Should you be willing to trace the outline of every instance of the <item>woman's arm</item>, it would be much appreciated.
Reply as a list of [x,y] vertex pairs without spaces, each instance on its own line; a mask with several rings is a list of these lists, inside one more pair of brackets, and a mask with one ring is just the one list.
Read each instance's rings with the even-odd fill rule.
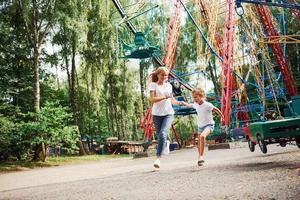
[[173,104],[183,106],[189,107],[192,108],[193,107],[192,104],[190,104],[184,101],[179,101],[174,98],[173,97],[171,101],[172,103]]
[[173,97],[172,96],[171,102],[172,104],[182,106],[183,105],[183,101],[179,101],[177,100]]
[[154,91],[150,91],[150,98],[149,98],[151,102],[151,103],[155,103],[169,98],[172,98],[172,94],[171,94],[164,96],[156,96],[156,92]]

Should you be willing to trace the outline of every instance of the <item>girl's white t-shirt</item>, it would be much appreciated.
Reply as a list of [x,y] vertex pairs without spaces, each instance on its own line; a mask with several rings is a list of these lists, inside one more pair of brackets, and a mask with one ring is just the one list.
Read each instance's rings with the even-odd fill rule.
[[208,102],[205,101],[200,105],[197,103],[196,102],[192,104],[193,108],[196,110],[197,114],[198,127],[202,127],[209,124],[213,124],[214,125],[215,123],[213,119],[212,110],[216,107],[212,104]]
[[[161,116],[169,115],[173,115],[174,114],[174,110],[172,106],[171,99],[172,98],[168,98],[160,101],[153,104],[152,111],[152,115]],[[156,92],[156,96],[165,96],[170,94],[171,92],[172,94],[172,85],[169,83],[164,83],[163,85],[159,85],[155,82],[151,82],[149,85],[149,91],[154,91]]]

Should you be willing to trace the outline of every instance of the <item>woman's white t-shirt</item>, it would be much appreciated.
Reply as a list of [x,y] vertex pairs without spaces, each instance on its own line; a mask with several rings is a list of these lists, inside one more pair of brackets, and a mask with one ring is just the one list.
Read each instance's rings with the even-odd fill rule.
[[[161,116],[169,115],[173,115],[174,114],[174,110],[172,106],[171,99],[172,98],[168,98],[160,101],[153,104],[152,111],[152,115]],[[163,83],[163,85],[159,85],[155,82],[151,82],[149,85],[149,91],[155,91],[157,97],[161,96],[165,96],[171,94],[172,92],[172,85],[169,83]]]
[[208,102],[204,101],[200,106],[198,103],[193,103],[192,105],[194,109],[195,109],[197,113],[198,123],[198,127],[204,127],[205,125],[212,124],[214,125],[215,123],[213,119],[212,111],[215,106],[212,104]]

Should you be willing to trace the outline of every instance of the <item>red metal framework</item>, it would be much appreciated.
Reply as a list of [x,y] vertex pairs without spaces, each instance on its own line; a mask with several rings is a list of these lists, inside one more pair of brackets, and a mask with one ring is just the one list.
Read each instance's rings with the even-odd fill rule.
[[223,46],[223,51],[222,56],[223,54],[222,71],[223,74],[222,79],[222,89],[221,106],[221,110],[224,116],[224,118],[221,124],[227,127],[231,126],[230,125],[231,109],[231,97],[233,82],[233,48],[234,26],[234,19],[235,5],[235,1],[233,0],[226,0],[226,8],[225,29],[225,34]]
[[167,68],[168,67],[170,71],[174,68],[175,59],[176,57],[176,53],[178,38],[180,30],[181,9],[181,5],[179,1],[176,0],[175,3],[175,11],[173,16],[170,20],[168,27],[167,35],[166,48],[166,54],[163,60],[163,61]]
[[[198,2],[198,6],[200,10],[201,16],[203,17],[205,25],[208,27],[209,27],[209,23],[210,19],[209,18],[207,6],[205,1],[203,0],[199,0]],[[219,52],[223,58],[223,56],[221,50],[221,47],[223,42],[222,37],[220,33],[216,33],[215,36],[215,42],[214,42],[216,45],[218,50],[219,49],[220,51],[221,52]]]
[[[174,66],[176,55],[176,49],[180,30],[181,10],[181,6],[180,2],[176,0],[175,3],[175,10],[174,14],[169,23],[168,28],[166,46],[166,54],[163,60],[164,64],[168,67],[170,71],[174,68]],[[151,114],[152,108],[151,106],[150,108],[148,108],[145,115],[142,120],[140,124],[140,126],[144,131],[144,140],[151,140],[155,131],[155,128],[153,124],[153,118]],[[172,126],[172,130],[175,136],[176,140],[178,140],[177,142],[179,142],[178,137],[174,126]]]
[[[299,10],[295,9],[292,9],[292,12],[297,19],[300,20],[300,14]],[[287,0],[291,3],[297,4],[296,0]]]
[[209,25],[209,18],[208,11],[206,3],[202,0],[199,0],[198,3],[198,5],[200,9],[201,14],[205,21],[204,21],[206,26],[208,27]]
[[[289,66],[284,56],[283,51],[281,46],[277,43],[278,44],[270,44],[276,63],[279,65],[279,68],[282,74],[283,78],[288,94],[291,96],[297,95],[297,89],[292,75],[289,69]],[[266,35],[267,37],[274,36],[278,36],[278,33],[277,33],[271,17],[271,13],[268,7],[267,6],[259,5],[255,5]]]
[[144,140],[150,140],[152,137],[155,131],[155,128],[153,122],[153,118],[151,113],[152,109],[152,107],[151,107],[149,108],[148,108],[140,124],[140,128],[144,130]]

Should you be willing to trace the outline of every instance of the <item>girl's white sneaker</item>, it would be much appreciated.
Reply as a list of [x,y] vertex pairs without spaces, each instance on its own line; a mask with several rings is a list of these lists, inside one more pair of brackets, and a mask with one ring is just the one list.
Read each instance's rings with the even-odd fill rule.
[[157,159],[156,160],[154,163],[154,167],[156,168],[160,168],[160,161],[161,160]]

